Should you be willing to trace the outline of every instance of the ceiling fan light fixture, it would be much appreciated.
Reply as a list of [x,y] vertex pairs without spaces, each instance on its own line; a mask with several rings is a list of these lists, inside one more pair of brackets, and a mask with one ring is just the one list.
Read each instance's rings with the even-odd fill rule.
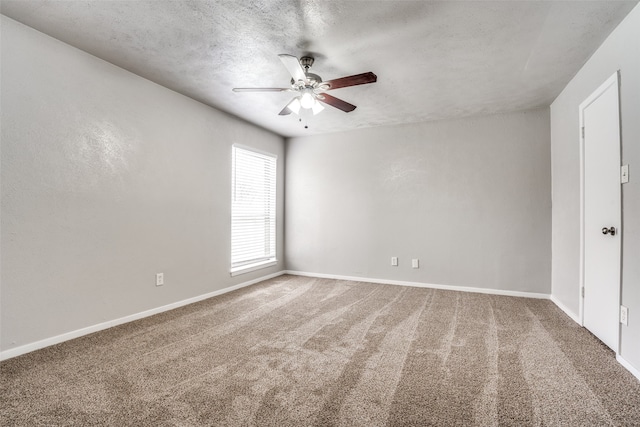
[[302,95],[300,98],[300,103],[302,108],[309,109],[313,108],[316,102],[316,100],[312,89],[308,88],[306,88],[302,90]]
[[298,115],[301,107],[301,103],[299,97],[295,97],[288,105],[287,108],[292,112]]
[[321,103],[316,100],[313,101],[315,101],[313,106],[312,107],[313,114],[315,115],[321,112],[324,108]]

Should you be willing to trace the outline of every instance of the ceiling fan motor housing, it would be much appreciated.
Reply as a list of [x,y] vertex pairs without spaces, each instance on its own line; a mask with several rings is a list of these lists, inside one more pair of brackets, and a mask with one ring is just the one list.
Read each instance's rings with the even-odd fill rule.
[[312,66],[314,62],[314,57],[304,56],[300,58],[300,63],[303,68],[305,68],[305,71],[309,71],[307,70]]
[[291,81],[292,85],[299,90],[306,87],[313,88],[317,87],[318,84],[322,82],[322,78],[318,75],[313,73],[309,73],[309,68],[314,64],[314,57],[304,56],[299,61],[301,66],[303,67],[306,78],[304,82],[300,81],[296,82],[293,78]]

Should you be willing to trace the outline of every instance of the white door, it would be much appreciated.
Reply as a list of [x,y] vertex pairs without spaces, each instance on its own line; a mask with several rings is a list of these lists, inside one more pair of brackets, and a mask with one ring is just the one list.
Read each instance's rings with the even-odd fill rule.
[[614,351],[618,353],[619,331],[621,241],[620,133],[618,74],[616,73],[591,95],[580,107],[581,125],[584,129],[582,138],[583,160],[582,176],[583,184],[583,237],[583,325]]

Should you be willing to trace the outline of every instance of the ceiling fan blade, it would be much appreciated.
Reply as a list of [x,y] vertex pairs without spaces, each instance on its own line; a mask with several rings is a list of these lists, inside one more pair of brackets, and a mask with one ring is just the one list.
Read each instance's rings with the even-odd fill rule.
[[283,116],[291,114],[292,113],[287,104],[279,114],[281,116]]
[[350,112],[356,109],[356,106],[351,104],[347,102],[332,96],[325,93],[321,94],[318,94],[316,97],[319,101],[332,106],[341,110],[345,112]]
[[285,54],[279,54],[280,59],[285,67],[289,72],[295,81],[301,80],[305,80],[306,76],[304,71],[297,57],[291,55]]
[[291,91],[291,89],[289,88],[233,88],[232,91],[237,92],[280,92]]
[[339,88],[352,86],[364,84],[373,83],[377,81],[377,76],[371,72],[364,73],[350,76],[322,82],[321,86],[327,85],[329,86],[327,90],[331,90]]

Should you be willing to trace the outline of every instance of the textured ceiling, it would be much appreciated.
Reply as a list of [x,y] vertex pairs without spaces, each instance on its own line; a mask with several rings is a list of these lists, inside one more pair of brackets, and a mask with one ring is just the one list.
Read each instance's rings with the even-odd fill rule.
[[[202,1],[115,1],[103,0],[59,1],[1,1],[1,13],[112,63],[190,97],[285,136],[293,136],[503,112],[548,106],[604,39],[638,2],[634,1],[513,1],[483,2],[266,0]],[[290,77],[277,56],[281,53],[317,58],[311,70],[326,80],[371,71],[378,75],[378,83],[334,90],[330,93],[359,107],[349,114],[329,107],[315,117],[277,116],[293,95],[289,93],[233,93],[232,87],[287,87]]]

